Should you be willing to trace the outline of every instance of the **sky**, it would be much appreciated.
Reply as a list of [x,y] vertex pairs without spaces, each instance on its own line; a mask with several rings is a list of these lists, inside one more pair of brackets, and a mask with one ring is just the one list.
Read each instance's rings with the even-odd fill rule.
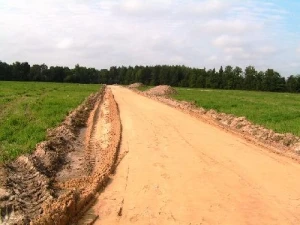
[[251,65],[255,66],[258,70],[274,69],[284,76],[300,74],[300,12],[300,0],[146,0],[14,0],[0,0],[0,61],[11,63],[18,61],[33,64],[40,64],[44,63],[50,66],[68,66],[73,68],[77,63],[83,66],[92,67],[99,69],[112,66],[145,65],[183,65],[200,68],[217,68],[228,65],[244,67]]

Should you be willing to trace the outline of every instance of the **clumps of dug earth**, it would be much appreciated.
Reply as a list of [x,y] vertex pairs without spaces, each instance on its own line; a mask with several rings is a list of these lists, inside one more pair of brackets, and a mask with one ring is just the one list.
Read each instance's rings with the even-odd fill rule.
[[144,92],[145,94],[150,95],[161,96],[175,94],[178,92],[175,89],[168,85],[160,85],[155,87],[154,87]]
[[49,129],[47,133],[47,140],[40,143],[36,146],[35,152],[30,155],[24,155],[13,161],[4,165],[0,169],[2,175],[0,185],[0,224],[29,224],[32,218],[40,216],[43,212],[42,204],[53,199],[57,196],[55,192],[51,187],[55,175],[65,163],[65,156],[72,150],[77,135],[80,129],[84,124],[90,112],[94,107],[95,103],[103,94],[102,91],[97,94],[92,95],[81,105],[67,116],[64,122],[59,126],[53,129]]
[[190,102],[182,101],[178,101],[167,97],[163,95],[177,93],[172,91],[173,88],[168,86],[162,85],[153,88],[145,92],[141,92],[137,91],[137,93],[144,95],[164,103],[168,105],[181,110],[188,113],[193,116],[207,121],[223,128],[228,129],[232,131],[240,134],[248,139],[254,139],[259,141],[260,143],[275,147],[276,149],[280,149],[289,150],[286,154],[293,157],[290,153],[295,154],[293,153],[300,154],[300,137],[294,135],[289,133],[282,134],[278,133],[259,125],[254,124],[249,121],[244,117],[237,117],[233,115],[229,114],[221,113],[214,110],[209,110],[199,107],[194,104]]
[[[47,140],[38,144],[34,153],[21,156],[12,162],[0,167],[0,224],[17,224],[46,225],[59,224],[63,225],[72,224],[96,194],[98,190],[107,183],[109,174],[114,170],[118,152],[118,147],[120,142],[121,126],[118,109],[117,105],[110,90],[104,87],[96,94],[92,95],[81,105],[71,113],[70,113],[62,124],[56,128],[48,130]],[[110,145],[103,147],[98,143],[102,141],[102,133],[99,134],[99,127],[108,127],[110,130],[104,132],[109,144]]]
[[131,84],[127,87],[132,88],[137,88],[145,86],[141,83],[134,83],[132,84]]
[[29,224],[32,218],[40,216],[43,212],[42,203],[52,200],[56,196],[55,192],[51,187],[55,175],[65,163],[65,157],[73,148],[76,137],[81,127],[85,124],[84,122],[93,108],[95,103],[102,94],[100,91],[98,94],[91,95],[85,102],[67,116],[64,122],[59,126],[53,129],[49,129],[47,133],[47,140],[37,144],[36,149],[31,155],[24,155],[11,162],[7,163],[0,168],[1,173],[0,192],[0,224]]
[[[121,125],[118,108],[117,104],[110,89],[106,89],[101,99],[91,113],[87,122],[87,127],[85,135],[84,147],[74,151],[69,154],[67,163],[59,172],[56,176],[53,185],[57,197],[49,200],[42,205],[43,213],[32,221],[31,225],[46,225],[59,224],[61,225],[74,224],[93,201],[99,190],[103,188],[109,180],[109,176],[114,170],[117,163],[118,151],[121,135]],[[89,220],[83,224],[92,224],[97,219],[97,215],[89,215]],[[104,140],[108,144],[103,144]]]
[[232,129],[240,131],[245,134],[247,134],[263,142],[270,144],[276,144],[278,146],[286,147],[290,149],[296,153],[300,153],[299,145],[300,141],[300,138],[290,133],[281,134],[273,131],[274,130],[267,129],[262,126],[253,124],[244,117],[237,117],[233,115],[223,113],[219,113],[214,110],[209,110],[204,113],[222,125],[226,127],[230,127]]

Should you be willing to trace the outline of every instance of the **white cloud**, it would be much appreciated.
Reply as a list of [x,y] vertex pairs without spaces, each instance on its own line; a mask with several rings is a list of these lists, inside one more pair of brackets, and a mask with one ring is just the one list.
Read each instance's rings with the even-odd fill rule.
[[[32,0],[0,0],[0,44],[1,60],[11,63],[17,60],[31,63],[46,63],[50,65],[62,65],[73,66],[77,63],[98,68],[106,68],[113,65],[160,64],[185,64],[189,66],[212,68],[228,63],[240,66],[254,65],[262,68],[269,67],[287,73],[292,73],[291,69],[283,66],[285,60],[296,61],[295,48],[299,54],[300,50],[295,44],[299,39],[299,35],[284,35],[292,32],[285,29],[284,25],[287,12],[274,2],[266,2],[255,0],[244,1],[232,0],[151,0],[147,1],[135,0],[67,0],[63,1],[55,0],[46,0],[42,1]],[[296,74],[300,68],[295,66],[293,70]]]
[[300,63],[298,62],[292,62],[288,64],[290,65],[288,66],[295,67],[296,68],[300,66]]
[[211,56],[206,60],[210,61],[214,61],[218,60],[218,57],[214,55]]
[[217,33],[241,34],[253,32],[257,31],[261,29],[262,29],[262,25],[260,24],[239,19],[233,19],[225,20],[215,19],[206,22],[199,28],[203,29],[208,32]]
[[213,45],[217,46],[218,47],[224,48],[233,47],[237,47],[242,45],[243,44],[243,40],[240,37],[236,36],[222,35],[212,41]]
[[223,14],[226,9],[230,7],[231,3],[231,1],[211,0],[206,0],[204,1],[187,1],[186,4],[183,5],[179,11],[180,12],[185,14],[186,13],[194,13],[200,15],[209,15],[213,14],[222,13]]
[[65,38],[61,40],[57,43],[56,47],[60,49],[67,49],[71,47],[73,42],[74,41],[70,38]]
[[275,47],[271,46],[262,46],[264,47],[260,47],[258,50],[259,53],[266,54],[272,54],[278,51],[277,50]]
[[225,53],[230,54],[241,54],[245,52],[244,48],[242,47],[225,47],[224,50]]
[[160,0],[162,1],[156,0],[147,1],[133,0],[122,0],[118,2],[120,3],[119,4],[115,4],[111,7],[111,11],[116,15],[121,15],[127,17],[135,16],[142,17],[154,17],[151,19],[156,19],[154,18],[158,16],[160,17],[165,15],[168,14],[169,9],[172,5],[171,4],[171,0]]

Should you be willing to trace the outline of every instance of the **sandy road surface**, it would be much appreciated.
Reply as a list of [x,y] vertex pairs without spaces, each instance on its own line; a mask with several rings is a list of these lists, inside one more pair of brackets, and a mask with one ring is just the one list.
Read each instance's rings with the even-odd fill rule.
[[300,224],[300,165],[289,159],[273,154],[242,139],[198,120],[177,110],[120,87],[111,87],[116,100],[119,106],[123,128],[121,148],[120,152],[130,151],[121,162],[112,180],[90,211],[100,216],[95,223],[103,225],[110,224],[180,224],[185,225],[218,224],[234,225],[251,224],[255,225],[262,224]]

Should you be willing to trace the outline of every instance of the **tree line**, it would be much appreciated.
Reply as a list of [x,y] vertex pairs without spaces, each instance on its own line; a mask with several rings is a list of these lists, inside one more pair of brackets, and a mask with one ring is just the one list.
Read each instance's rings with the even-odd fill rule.
[[300,92],[300,75],[292,75],[287,78],[283,77],[273,69],[268,69],[265,71],[257,71],[254,66],[249,66],[244,69],[237,67],[233,67],[229,65],[223,68],[222,65],[218,70],[214,69],[198,68],[192,68],[184,66],[178,66],[160,65],[152,66],[116,67],[114,66],[109,69],[102,69],[98,70],[94,68],[89,68],[83,67],[77,64],[74,68],[70,69],[69,67],[53,66],[49,67],[45,64],[39,65],[35,64],[31,66],[26,62],[16,62],[12,64],[8,64],[0,61],[0,80],[13,81],[30,81],[53,82],[84,83],[121,84],[125,85],[137,82],[140,82],[146,85],[169,85],[179,87],[201,88],[249,90],[279,92]]

